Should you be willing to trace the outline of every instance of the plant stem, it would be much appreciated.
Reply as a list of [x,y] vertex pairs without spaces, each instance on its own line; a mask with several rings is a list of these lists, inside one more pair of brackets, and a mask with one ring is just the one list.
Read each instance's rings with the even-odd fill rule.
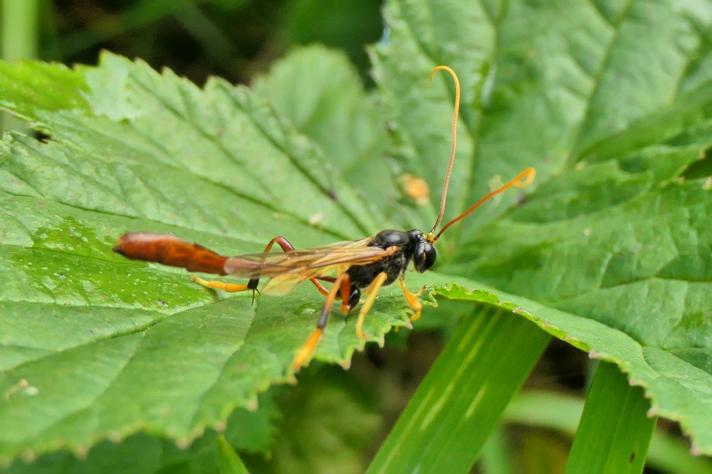
[[[0,0],[0,56],[7,61],[12,61],[36,57],[38,38],[37,31],[39,0]],[[0,112],[0,130],[26,130],[24,123],[7,114]]]
[[37,22],[39,6],[39,0],[0,0],[2,7],[1,15],[2,21],[1,34],[2,58],[9,61],[37,57]]

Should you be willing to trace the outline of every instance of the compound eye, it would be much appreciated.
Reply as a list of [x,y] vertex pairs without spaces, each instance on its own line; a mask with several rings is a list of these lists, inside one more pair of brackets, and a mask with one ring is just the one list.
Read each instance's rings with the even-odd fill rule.
[[436,259],[437,253],[434,247],[430,243],[424,242],[417,246],[415,257],[415,267],[418,272],[424,272],[432,267]]

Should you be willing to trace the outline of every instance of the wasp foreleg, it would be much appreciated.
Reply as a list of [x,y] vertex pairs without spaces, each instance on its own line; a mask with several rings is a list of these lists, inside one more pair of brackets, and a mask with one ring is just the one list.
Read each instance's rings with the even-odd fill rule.
[[359,312],[356,324],[356,334],[361,339],[366,339],[363,329],[364,320],[374,303],[380,289],[388,277],[387,273],[381,271],[374,279],[366,290],[367,297],[362,306]]
[[421,315],[422,308],[423,306],[419,298],[420,292],[416,293],[410,292],[405,283],[405,279],[401,277],[398,281],[400,287],[408,304],[414,312],[410,319],[411,321],[415,321],[419,319]]

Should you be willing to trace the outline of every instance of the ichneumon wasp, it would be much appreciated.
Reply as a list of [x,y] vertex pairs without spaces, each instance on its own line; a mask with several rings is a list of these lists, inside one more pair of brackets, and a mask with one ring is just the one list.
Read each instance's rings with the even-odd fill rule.
[[[436,71],[446,71],[455,83],[455,106],[453,111],[451,149],[436,221],[428,233],[418,230],[384,230],[373,236],[362,239],[302,250],[297,250],[284,236],[278,236],[269,241],[261,254],[224,256],[197,244],[187,242],[171,235],[139,232],[129,232],[120,237],[115,251],[129,258],[185,268],[189,271],[248,278],[246,285],[193,277],[195,282],[205,287],[230,292],[253,291],[253,298],[261,277],[270,279],[262,291],[271,294],[284,294],[300,283],[308,279],[325,298],[316,327],[294,356],[292,370],[297,371],[311,359],[322,336],[334,302],[340,298],[342,312],[347,313],[360,302],[362,290],[365,298],[358,315],[356,329],[358,336],[364,338],[363,323],[377,296],[380,288],[397,281],[412,312],[411,320],[419,319],[422,307],[418,294],[410,292],[405,283],[405,271],[411,260],[416,271],[423,273],[434,265],[437,255],[435,245],[441,236],[449,227],[465,218],[491,198],[513,187],[523,188],[531,184],[535,176],[535,168],[527,168],[504,185],[486,194],[461,214],[448,222],[436,233],[445,211],[449,183],[455,159],[456,137],[460,98],[460,84],[456,73],[448,66],[437,66],[431,70],[431,81]],[[276,242],[285,253],[269,253]],[[331,283],[330,288],[325,287],[323,282]]]

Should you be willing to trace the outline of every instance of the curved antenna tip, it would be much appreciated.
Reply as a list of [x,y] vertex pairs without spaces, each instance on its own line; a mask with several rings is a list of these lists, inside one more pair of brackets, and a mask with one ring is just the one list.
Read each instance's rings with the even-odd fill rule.
[[432,238],[432,241],[428,240],[429,242],[433,243],[438,240],[443,233],[452,225],[460,221],[472,213],[483,204],[496,195],[504,192],[513,187],[524,188],[533,183],[536,175],[536,170],[532,167],[527,167],[513,178],[505,184],[496,189],[491,191],[481,198],[461,214],[448,222],[440,230],[433,238],[432,237],[433,231],[428,234],[428,238]]
[[528,167],[518,174],[513,181],[513,185],[518,188],[526,188],[534,182],[536,175],[536,169],[532,167]]
[[456,78],[458,76],[457,75],[453,69],[448,66],[444,65],[437,65],[432,68],[429,75],[429,79],[432,81],[437,71],[446,71],[452,76]]

